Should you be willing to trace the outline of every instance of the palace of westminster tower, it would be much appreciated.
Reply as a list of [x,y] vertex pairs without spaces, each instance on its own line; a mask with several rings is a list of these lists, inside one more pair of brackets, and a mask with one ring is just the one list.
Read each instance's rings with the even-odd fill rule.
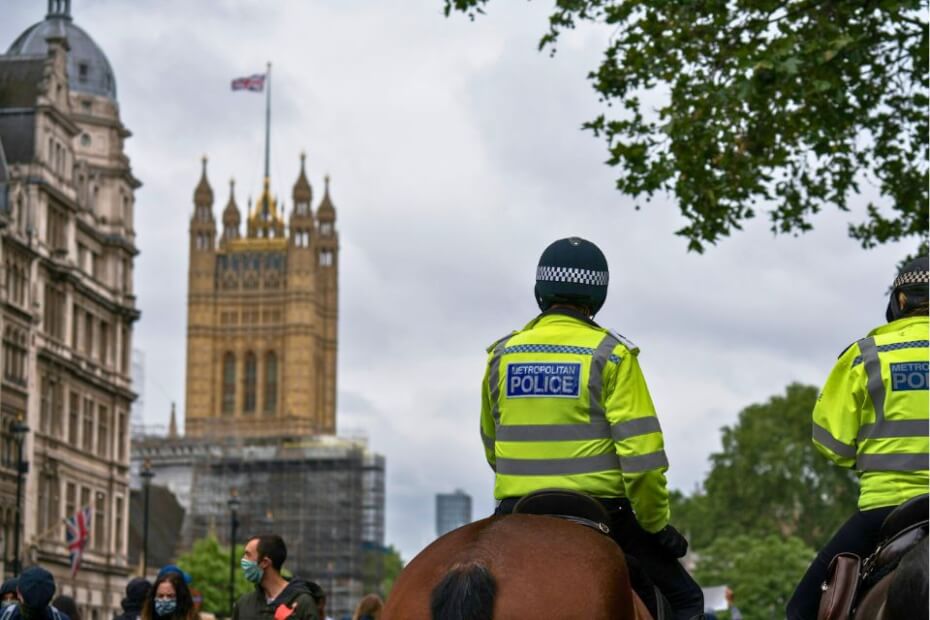
[[230,181],[229,196],[218,223],[214,213],[214,193],[207,177],[207,161],[204,157],[202,175],[194,193],[194,210],[190,221],[186,403],[185,430],[188,437],[256,438],[269,436],[335,434],[337,325],[338,311],[338,238],[327,176],[322,200],[313,208],[313,191],[305,173],[305,157],[301,154],[300,171],[292,192],[292,208],[285,225],[285,205],[272,195],[267,175],[260,198],[245,209],[245,229],[236,199],[234,181]]

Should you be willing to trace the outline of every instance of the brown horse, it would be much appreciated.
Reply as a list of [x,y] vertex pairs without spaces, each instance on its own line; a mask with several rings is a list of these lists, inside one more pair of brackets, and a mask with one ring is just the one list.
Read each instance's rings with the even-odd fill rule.
[[609,538],[593,529],[554,517],[519,514],[492,517],[464,526],[436,540],[413,559],[396,581],[381,617],[385,620],[522,620],[529,618],[603,620],[651,620],[652,616],[631,589],[626,562],[620,548]]

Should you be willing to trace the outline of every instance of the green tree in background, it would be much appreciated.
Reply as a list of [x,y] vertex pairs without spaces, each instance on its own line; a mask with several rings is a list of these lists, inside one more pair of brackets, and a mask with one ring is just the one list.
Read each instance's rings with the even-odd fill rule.
[[753,534],[779,533],[784,536],[797,536],[809,545],[819,548],[857,508],[858,484],[853,471],[834,466],[818,452],[811,442],[811,415],[817,396],[817,388],[792,383],[783,396],[773,396],[767,403],[751,405],[740,412],[736,426],[722,428],[722,451],[711,455],[712,468],[704,484],[706,499],[697,500],[702,505],[704,525],[711,528],[710,538],[715,539],[723,532]]
[[745,620],[768,620],[785,617],[784,608],[796,585],[815,555],[815,551],[798,538],[794,537],[783,538],[776,535],[760,537],[743,535],[734,537],[722,536],[700,553],[694,574],[699,583],[709,585],[726,584],[736,593],[734,603],[741,611]]
[[[229,604],[229,586],[230,564],[229,547],[220,545],[215,536],[209,536],[195,542],[191,551],[182,555],[178,560],[177,565],[192,577],[191,587],[199,591],[203,597],[203,611],[211,612],[219,616],[229,617],[232,613]],[[244,552],[244,546],[238,545],[235,550],[235,599],[255,588],[245,579],[243,571],[239,569],[238,562]]]
[[381,588],[384,598],[389,595],[395,581],[398,576],[403,569],[405,564],[398,550],[392,545],[387,548],[387,550],[383,558],[383,576]]
[[386,547],[372,545],[364,547],[363,560],[363,573],[364,591],[369,592],[375,592],[386,598],[389,594],[397,577],[403,568],[404,563],[398,551],[393,545]]
[[[773,232],[795,234],[812,229],[812,217],[829,204],[846,211],[849,197],[868,184],[879,192],[882,206],[870,204],[864,221],[849,225],[849,234],[864,247],[904,239],[917,239],[926,252],[928,211],[928,0],[833,0],[725,0],[703,1],[635,0],[557,0],[539,47],[553,49],[561,33],[583,22],[605,23],[613,30],[599,67],[588,74],[595,90],[611,110],[583,126],[608,143],[608,164],[619,168],[616,186],[623,193],[649,201],[656,192],[673,194],[687,223],[678,233],[688,240],[688,249],[699,252],[735,230],[765,206]],[[456,10],[473,17],[488,5],[488,0],[444,0],[446,16]]]

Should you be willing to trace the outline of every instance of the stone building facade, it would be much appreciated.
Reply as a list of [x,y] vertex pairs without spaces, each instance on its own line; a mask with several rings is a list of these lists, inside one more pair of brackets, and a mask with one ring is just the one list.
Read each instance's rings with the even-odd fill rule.
[[202,176],[194,192],[194,209],[190,224],[186,403],[185,432],[190,437],[256,437],[285,434],[302,435],[335,432],[338,295],[338,236],[335,226],[336,212],[330,197],[328,176],[321,203],[313,210],[313,191],[306,175],[303,155],[299,175],[292,191],[293,205],[285,231],[284,206],[271,194],[270,179],[265,178],[262,194],[254,206],[248,204],[244,236],[232,181],[219,232],[213,209],[214,194],[207,177],[207,163],[204,157]]
[[[3,353],[0,368],[0,527],[4,573],[10,574],[13,555],[17,450],[11,427],[17,419],[28,425],[22,456],[29,465],[25,478],[20,546],[23,566],[38,562],[52,571],[63,592],[74,595],[88,620],[105,620],[118,605],[129,573],[127,562],[128,478],[130,450],[129,413],[134,396],[130,380],[131,330],[139,316],[133,291],[133,261],[137,254],[133,224],[134,192],[141,184],[133,175],[123,146],[130,133],[121,123],[114,74],[106,57],[90,37],[71,20],[69,0],[49,0],[46,18],[24,31],[0,58],[0,254],[0,329]],[[89,545],[76,578],[71,577],[63,520],[84,506],[93,508]]]

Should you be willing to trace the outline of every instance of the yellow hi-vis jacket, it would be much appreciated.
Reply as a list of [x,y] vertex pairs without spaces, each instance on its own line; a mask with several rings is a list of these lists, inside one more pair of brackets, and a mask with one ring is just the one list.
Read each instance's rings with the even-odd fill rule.
[[495,498],[519,497],[543,488],[566,488],[603,498],[629,497],[640,526],[653,533],[663,528],[669,522],[669,506],[665,474],[668,466],[662,434],[654,407],[636,357],[639,349],[621,336],[567,312],[549,311],[488,348],[489,356],[482,391],[481,433],[488,462],[495,471]]
[[930,449],[928,413],[928,366],[930,362],[930,344],[928,340],[928,316],[899,319],[875,329],[867,337],[850,346],[840,357],[823,388],[813,412],[813,441],[818,450],[840,466],[854,468],[860,472],[859,510],[899,505],[906,500],[928,492],[928,453]]

